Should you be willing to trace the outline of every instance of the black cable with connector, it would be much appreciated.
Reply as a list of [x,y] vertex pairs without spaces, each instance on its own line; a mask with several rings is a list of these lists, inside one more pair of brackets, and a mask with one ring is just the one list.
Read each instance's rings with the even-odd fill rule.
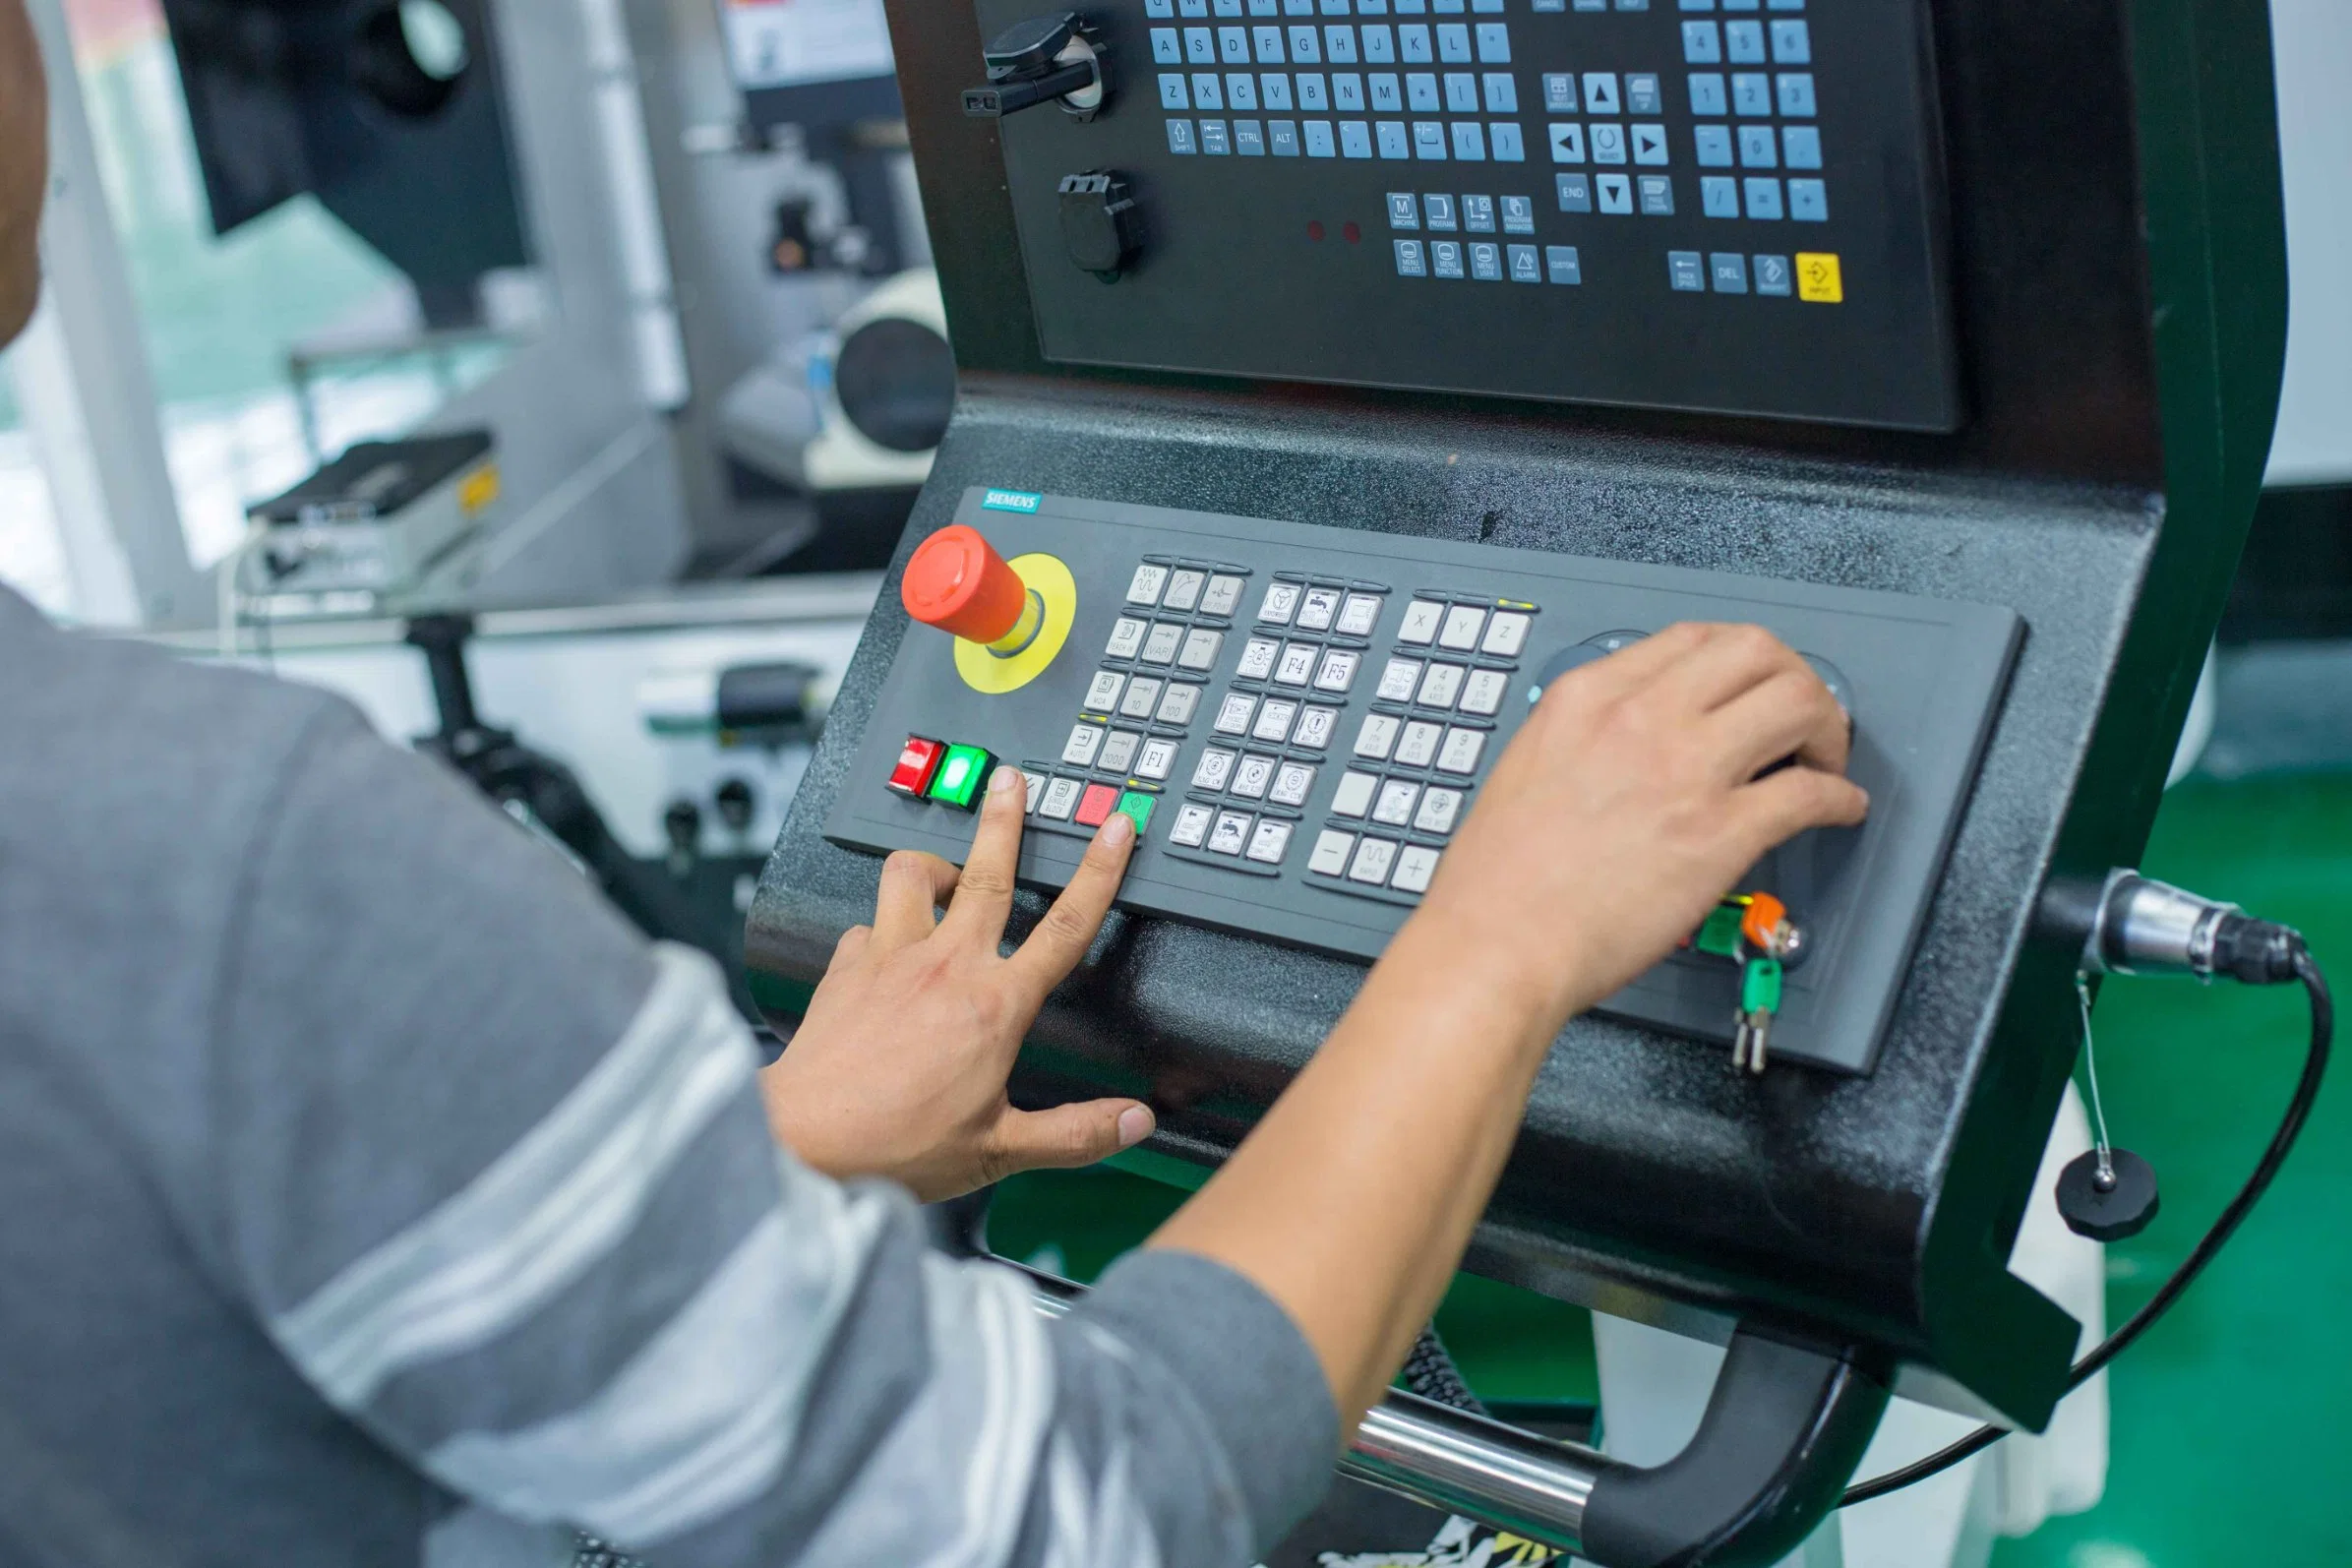
[[[2083,937],[2083,969],[2116,973],[2189,973],[2207,979],[2224,975],[2255,986],[2301,982],[2310,1000],[2311,1032],[2306,1063],[2278,1127],[2250,1177],[2192,1251],[2145,1304],[2072,1368],[2066,1388],[2070,1393],[2109,1364],[2172,1306],[2219,1252],[2273,1181],[2302,1132],[2322,1083],[2331,1051],[2334,1017],[2331,994],[2323,973],[2298,932],[2128,873],[2115,873],[2087,908],[2089,916]],[[2008,1435],[2007,1429],[1989,1425],[1916,1462],[1848,1488],[1840,1498],[1840,1508],[1884,1496],[1941,1473]],[[2064,893],[2054,899],[2064,920]]]

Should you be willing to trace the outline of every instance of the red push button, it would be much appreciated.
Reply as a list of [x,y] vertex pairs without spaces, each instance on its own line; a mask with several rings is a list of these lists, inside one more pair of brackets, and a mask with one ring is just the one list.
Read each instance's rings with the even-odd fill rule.
[[902,602],[913,619],[972,641],[990,645],[1014,633],[1028,608],[1028,590],[1018,574],[974,527],[955,523],[931,536],[911,557],[902,579]]
[[1114,812],[1119,798],[1119,790],[1112,785],[1094,784],[1087,787],[1075,814],[1075,820],[1080,825],[1093,828],[1102,825]]
[[887,781],[887,787],[894,792],[920,799],[928,791],[946,750],[945,742],[910,735]]

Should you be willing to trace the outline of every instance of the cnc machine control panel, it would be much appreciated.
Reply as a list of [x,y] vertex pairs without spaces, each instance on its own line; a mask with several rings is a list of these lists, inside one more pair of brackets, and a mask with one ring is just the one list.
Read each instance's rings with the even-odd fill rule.
[[[1105,0],[1075,15],[1108,86],[1083,114],[1035,107],[1001,119],[1006,172],[1044,356],[1053,361],[1774,415],[1943,431],[1961,420],[1944,262],[1944,191],[1930,41],[1919,0]],[[979,0],[984,37],[1033,17],[1037,0]],[[1087,242],[1115,206],[1124,256]]]
[[[1551,679],[1678,620],[1758,621],[1804,652],[1856,718],[1852,774],[1873,794],[1873,815],[1862,829],[1811,834],[1773,856],[1742,886],[1775,894],[1804,926],[1807,953],[1789,972],[1772,1055],[1853,1071],[1869,1070],[2015,649],[2018,618],[1999,608],[1342,529],[997,490],[975,490],[908,566],[909,627],[825,832],[859,850],[924,849],[961,860],[989,771],[1002,760],[1029,777],[1023,878],[1049,888],[1067,881],[1096,826],[1123,811],[1141,831],[1119,905],[1354,957],[1374,958],[1420,899],[1496,758]],[[1734,970],[1699,954],[1682,954],[1610,1000],[1606,1009],[1707,1039],[1729,1039],[1738,993]]]

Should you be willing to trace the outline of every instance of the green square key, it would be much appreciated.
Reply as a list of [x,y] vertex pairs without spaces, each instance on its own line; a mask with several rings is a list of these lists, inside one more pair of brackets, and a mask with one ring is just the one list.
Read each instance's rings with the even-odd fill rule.
[[1137,838],[1141,839],[1147,827],[1157,802],[1157,797],[1139,792],[1130,791],[1123,793],[1115,810],[1131,818],[1135,825]]
[[965,811],[973,811],[992,771],[995,758],[986,749],[967,745],[951,745],[942,758],[929,792],[930,798]]

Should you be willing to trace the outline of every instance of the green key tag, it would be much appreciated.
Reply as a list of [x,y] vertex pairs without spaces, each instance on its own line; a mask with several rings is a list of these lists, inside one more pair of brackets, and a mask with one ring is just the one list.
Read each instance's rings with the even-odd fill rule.
[[1736,905],[1719,905],[1709,916],[1693,940],[1693,945],[1698,951],[1737,959],[1742,944],[1741,924],[1744,912]]
[[1761,957],[1748,962],[1743,979],[1741,1010],[1746,1013],[1776,1014],[1781,1001],[1783,969],[1780,961],[1768,957]]

